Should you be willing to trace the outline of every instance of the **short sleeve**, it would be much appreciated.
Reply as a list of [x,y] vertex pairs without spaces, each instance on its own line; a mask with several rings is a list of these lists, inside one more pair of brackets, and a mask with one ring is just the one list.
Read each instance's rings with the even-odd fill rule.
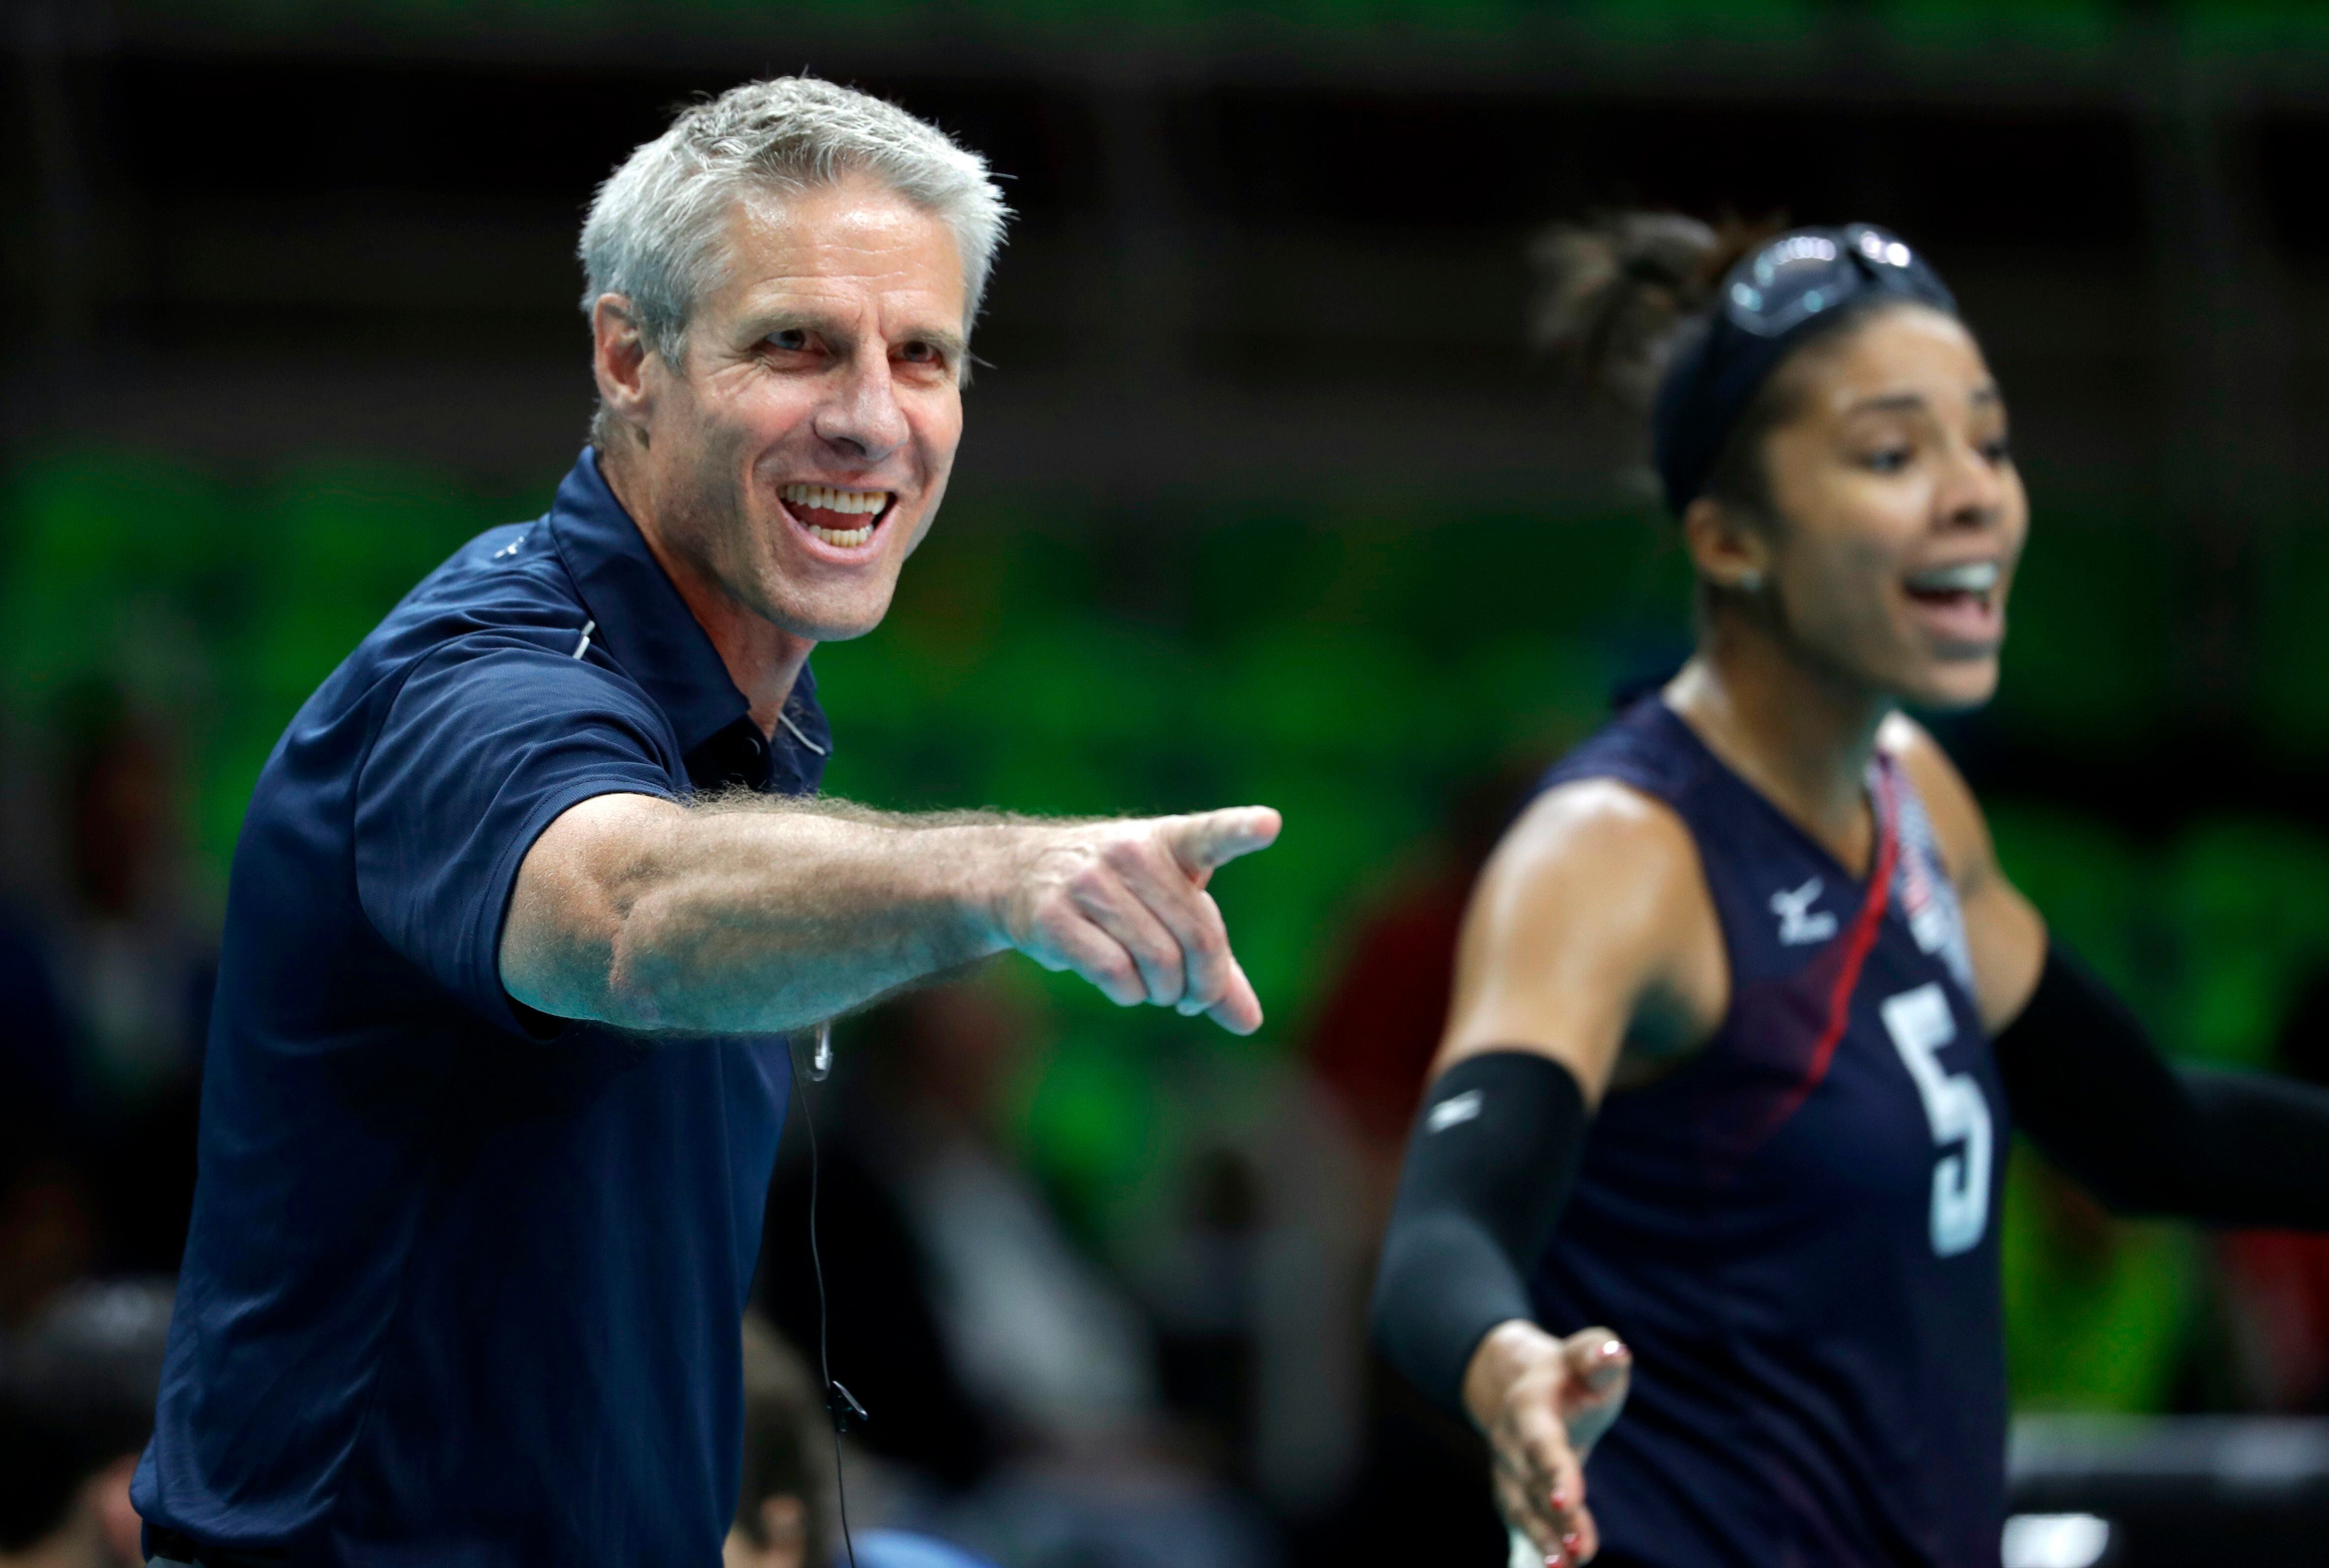
[[681,791],[666,725],[646,695],[615,672],[510,636],[468,638],[432,655],[409,675],[389,706],[357,780],[353,838],[358,900],[368,920],[391,946],[495,1025],[524,1034],[523,1017],[501,984],[497,958],[503,924],[519,865],[538,836],[559,815],[583,799],[616,792],[674,798]]

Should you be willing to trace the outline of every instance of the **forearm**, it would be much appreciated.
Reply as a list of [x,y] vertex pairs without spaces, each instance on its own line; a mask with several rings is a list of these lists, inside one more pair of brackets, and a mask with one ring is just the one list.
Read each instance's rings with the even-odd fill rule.
[[2329,1231],[2329,1094],[2313,1086],[2258,1075],[2189,1072],[2182,1074],[2194,1107],[2202,1157],[2192,1181],[2194,1203],[2181,1212],[2221,1225]]
[[2179,1070],[2161,1057],[2128,1008],[2060,948],[2050,952],[2037,989],[2023,1011],[1997,1038],[1997,1054],[2015,1118],[2046,1153],[2117,1212],[2183,1217],[2221,1225],[2329,1228],[2329,1094],[2308,1086],[2251,1075]]
[[1442,1410],[1478,1421],[1474,1368],[1484,1345],[1504,1325],[1534,1322],[1532,1303],[1518,1261],[1485,1227],[1459,1214],[1410,1214],[1395,1220],[1385,1239],[1372,1309],[1374,1337],[1391,1365]]
[[789,802],[665,810],[632,827],[603,857],[591,891],[598,919],[574,921],[543,999],[519,997],[547,1011],[639,1029],[717,1034],[784,1031],[831,1016],[929,976],[999,951],[1010,944],[995,911],[997,891],[1028,830],[1002,817],[888,816],[841,806]]
[[1443,1408],[1478,1417],[1468,1384],[1476,1355],[1498,1326],[1533,1316],[1527,1277],[1551,1237],[1580,1153],[1587,1116],[1581,1091],[1566,1067],[1532,1053],[1507,1050],[1473,1055],[1451,1068],[1433,1086],[1418,1118],[1384,1244],[1372,1310],[1375,1337],[1391,1363]]
[[1268,808],[1235,808],[1178,817],[1114,820],[1025,819],[984,812],[897,817],[830,801],[719,802],[691,807],[638,794],[587,798],[552,822],[522,860],[498,949],[502,986],[515,1001],[553,1016],[598,1020],[630,1029],[712,1034],[780,1032],[831,1016],[919,979],[1010,947],[1050,969],[1075,971],[1121,1006],[1162,1005],[1249,1034],[1263,1021],[1259,1002],[1231,950],[1219,908],[1204,888],[1216,867],[1273,842],[1281,822]]

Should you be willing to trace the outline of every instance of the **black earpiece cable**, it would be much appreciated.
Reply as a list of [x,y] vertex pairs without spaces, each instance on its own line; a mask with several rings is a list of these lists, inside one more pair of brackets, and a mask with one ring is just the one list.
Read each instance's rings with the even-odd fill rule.
[[817,1232],[820,1168],[818,1146],[807,1083],[824,1082],[829,1074],[832,1060],[830,1020],[818,1024],[814,1057],[806,1073],[802,1073],[789,1035],[787,1049],[794,1060],[802,1114],[808,1138],[810,1157],[810,1185],[807,1230],[809,1252],[817,1298],[819,1371],[825,1404],[832,1422],[839,1520],[850,1568],[857,1568],[848,1516],[841,1438],[850,1418],[868,1419],[862,1404],[831,1375],[828,1344],[829,1314]]

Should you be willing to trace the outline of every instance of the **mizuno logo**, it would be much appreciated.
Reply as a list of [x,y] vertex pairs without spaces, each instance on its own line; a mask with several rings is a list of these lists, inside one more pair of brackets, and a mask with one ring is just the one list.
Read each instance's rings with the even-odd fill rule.
[[1805,945],[1825,941],[1836,935],[1837,919],[1833,912],[1810,909],[1824,891],[1824,880],[1815,877],[1796,890],[1775,893],[1769,900],[1769,907],[1779,918],[1778,939],[1783,945]]
[[1482,1113],[1483,1099],[1480,1090],[1472,1090],[1455,1096],[1433,1107],[1426,1118],[1426,1131],[1436,1134],[1476,1118]]

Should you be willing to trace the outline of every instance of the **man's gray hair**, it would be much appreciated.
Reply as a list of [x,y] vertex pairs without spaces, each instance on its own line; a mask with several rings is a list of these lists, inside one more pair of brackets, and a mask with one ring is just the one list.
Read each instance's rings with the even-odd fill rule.
[[736,203],[761,193],[788,194],[859,175],[870,176],[946,222],[952,230],[963,265],[966,296],[965,331],[976,317],[1009,213],[985,161],[929,124],[882,99],[815,78],[788,77],[748,83],[684,110],[662,136],[640,146],[598,190],[582,232],[580,251],[588,279],[581,305],[587,316],[603,293],[625,295],[646,345],[675,367],[684,365],[684,336],[696,302],[724,276],[726,222]]

